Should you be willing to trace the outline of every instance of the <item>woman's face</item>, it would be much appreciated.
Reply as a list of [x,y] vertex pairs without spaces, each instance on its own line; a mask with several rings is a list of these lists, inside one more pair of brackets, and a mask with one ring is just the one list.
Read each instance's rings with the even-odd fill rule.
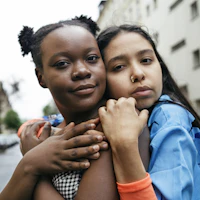
[[41,74],[42,80],[49,89],[57,105],[60,110],[64,108],[71,111],[86,111],[94,107],[101,99],[104,93],[106,84],[106,77],[104,64],[101,57],[97,43],[94,37],[90,32],[85,29],[81,27],[75,26],[64,26],[66,27],[59,28],[53,31],[46,36],[42,42],[41,47],[42,56],[43,70]]
[[[151,106],[157,101],[160,96],[162,92],[162,73],[160,64],[158,61],[154,51],[152,47],[148,41],[138,33],[131,32],[123,32],[116,36],[109,44],[105,49],[104,53],[105,55],[105,64],[107,72],[107,85],[109,97],[117,99],[121,97],[134,97],[137,103],[136,107],[140,110]],[[131,80],[131,75],[135,81],[133,83]]]

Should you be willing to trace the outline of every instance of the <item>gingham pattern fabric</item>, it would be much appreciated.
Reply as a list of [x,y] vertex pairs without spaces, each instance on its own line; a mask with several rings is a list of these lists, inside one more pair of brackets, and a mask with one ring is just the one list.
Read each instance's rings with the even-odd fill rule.
[[54,186],[57,190],[65,199],[66,200],[72,200],[74,199],[76,194],[78,190],[79,185],[82,177],[82,172],[80,171],[68,171],[70,172],[65,172],[59,173],[54,176],[52,180]]

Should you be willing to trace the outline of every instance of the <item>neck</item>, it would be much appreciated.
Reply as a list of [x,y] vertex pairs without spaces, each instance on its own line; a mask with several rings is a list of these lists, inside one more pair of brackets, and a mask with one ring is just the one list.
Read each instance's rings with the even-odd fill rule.
[[61,112],[61,113],[63,116],[65,120],[65,124],[62,125],[64,126],[70,123],[71,122],[75,122],[73,123],[78,124],[98,117],[98,110],[100,107],[105,105],[105,100],[101,100],[97,105],[89,110],[85,111],[76,111],[72,112],[68,110],[64,111],[66,112]]

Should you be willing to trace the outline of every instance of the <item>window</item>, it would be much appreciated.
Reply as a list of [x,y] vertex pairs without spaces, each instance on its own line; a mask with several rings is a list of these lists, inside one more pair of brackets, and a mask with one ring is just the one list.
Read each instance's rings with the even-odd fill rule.
[[194,51],[193,54],[193,63],[194,69],[195,69],[200,67],[200,50],[198,49]]
[[172,52],[176,51],[182,47],[185,46],[186,43],[184,39],[180,41],[176,44],[171,47],[171,50]]
[[147,5],[146,8],[147,17],[150,16],[150,5]]
[[194,19],[199,15],[198,8],[198,6],[197,1],[195,1],[191,4],[190,9],[191,7],[191,18]]
[[170,7],[170,11],[171,11],[177,7],[183,0],[176,0]]

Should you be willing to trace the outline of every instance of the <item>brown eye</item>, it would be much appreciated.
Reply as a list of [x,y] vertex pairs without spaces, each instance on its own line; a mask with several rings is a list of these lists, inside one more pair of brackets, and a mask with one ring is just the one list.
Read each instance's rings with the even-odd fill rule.
[[70,63],[67,61],[60,61],[56,63],[52,66],[59,68],[63,68],[67,67]]
[[100,57],[96,55],[91,55],[93,56],[90,56],[86,59],[90,62],[92,62],[92,63],[97,61]]
[[124,68],[126,66],[122,65],[117,65],[119,66],[114,67],[113,71],[118,71]]
[[142,59],[141,63],[146,64],[150,64],[152,61],[152,59],[148,58],[144,58],[146,59]]

